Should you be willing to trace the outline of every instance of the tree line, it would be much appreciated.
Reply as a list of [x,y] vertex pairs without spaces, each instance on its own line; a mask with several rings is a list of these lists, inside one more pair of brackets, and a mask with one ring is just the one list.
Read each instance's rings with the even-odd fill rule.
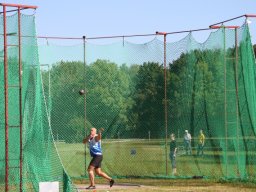
[[[186,53],[182,53],[179,58],[168,64],[166,71],[166,88],[165,85],[165,69],[162,62],[145,62],[141,65],[135,64],[129,66],[125,64],[120,66],[113,62],[106,60],[98,60],[90,64],[85,64],[80,61],[61,61],[52,66],[51,70],[43,72],[44,88],[46,94],[51,90],[49,100],[51,111],[51,123],[55,139],[64,140],[68,142],[80,142],[90,127],[105,127],[105,137],[114,139],[121,138],[164,138],[166,126],[168,130],[168,134],[172,132],[181,137],[185,129],[189,129],[191,133],[195,133],[202,129],[206,130],[208,136],[213,137],[221,133],[214,128],[219,124],[223,124],[224,86],[224,70],[223,66],[224,58],[224,53],[219,49],[215,50],[194,50]],[[226,79],[228,85],[234,86],[235,76],[232,71]],[[229,57],[235,57],[235,53],[234,49],[228,49],[225,54]],[[234,60],[229,62],[228,69],[234,71]],[[85,89],[86,95],[78,95],[80,89]],[[231,95],[230,100],[236,100]],[[48,84],[49,74],[51,80]],[[167,97],[165,102],[165,90]],[[256,46],[254,46],[254,53],[256,50]]]

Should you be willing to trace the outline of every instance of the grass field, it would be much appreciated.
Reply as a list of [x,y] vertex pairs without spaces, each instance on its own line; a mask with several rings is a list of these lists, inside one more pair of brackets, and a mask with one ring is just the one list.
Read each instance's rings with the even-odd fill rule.
[[[246,152],[239,152],[239,159],[237,159],[237,153],[232,151],[225,153],[219,150],[205,149],[205,154],[202,158],[201,156],[196,156],[196,148],[193,149],[193,155],[191,156],[181,155],[176,158],[178,175],[174,177],[171,174],[171,169],[169,157],[169,144],[167,147],[167,155],[166,153],[165,142],[161,140],[103,140],[102,144],[104,156],[102,167],[102,169],[110,175],[120,177],[140,177],[167,178],[189,178],[195,176],[203,176],[207,178],[211,178],[218,179],[222,177],[226,174],[232,178],[239,178],[244,175],[240,175],[239,169],[247,173],[250,179],[256,177],[256,168],[254,164],[250,164],[245,167],[243,163],[239,164],[237,163],[244,161],[243,157]],[[87,148],[86,159],[86,164],[85,161],[85,146],[82,144],[57,143],[57,148],[65,168],[71,177],[82,177],[85,175],[85,171],[91,159]],[[256,157],[255,152],[250,152],[252,157]],[[226,154],[227,159],[224,159]],[[166,160],[166,154],[167,156],[167,163]],[[181,145],[183,143],[177,143]]]
[[[237,165],[236,161],[237,153],[230,151],[226,153],[228,157],[229,163],[225,164],[223,151],[206,148],[204,157],[194,155],[197,149],[193,148],[193,156],[181,155],[177,157],[177,168],[178,174],[172,177],[169,157],[167,160],[167,171],[166,168],[166,153],[165,142],[162,140],[129,140],[103,140],[102,144],[104,156],[102,167],[103,171],[115,178],[116,184],[110,189],[107,182],[100,178],[96,178],[97,188],[97,192],[103,192],[111,191],[116,192],[127,191],[131,192],[182,191],[229,191],[233,192],[252,191],[256,191],[256,156],[255,152],[247,152],[251,158],[255,160],[255,165],[252,160],[244,169],[249,176],[241,180],[237,171]],[[71,177],[73,182],[80,188],[80,192],[86,191],[85,188],[89,183],[89,178],[84,174],[91,158],[88,153],[88,148],[86,155],[86,167],[85,164],[85,146],[80,143],[71,143],[57,142],[56,145],[63,164],[67,172]],[[228,172],[231,177],[224,180],[222,179],[225,173],[225,168],[228,168]],[[192,179],[196,176],[204,176],[203,179]],[[4,186],[0,184],[0,191],[4,191]],[[169,144],[168,149],[167,158],[169,154]],[[56,161],[56,157],[53,157],[54,161]],[[181,142],[177,144],[182,145]],[[239,152],[240,155],[244,153]]]

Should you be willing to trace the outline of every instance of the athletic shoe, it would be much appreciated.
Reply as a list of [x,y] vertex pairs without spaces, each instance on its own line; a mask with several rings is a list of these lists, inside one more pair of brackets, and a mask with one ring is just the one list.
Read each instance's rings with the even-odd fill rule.
[[96,187],[94,186],[90,186],[85,189],[96,189]]
[[110,187],[112,187],[115,181],[112,179],[110,181]]

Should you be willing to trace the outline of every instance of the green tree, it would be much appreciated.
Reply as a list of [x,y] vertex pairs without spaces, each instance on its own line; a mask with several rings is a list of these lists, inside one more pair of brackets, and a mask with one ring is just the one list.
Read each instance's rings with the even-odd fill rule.
[[164,71],[163,66],[158,63],[148,62],[140,66],[137,75],[137,80],[135,88],[135,92],[133,96],[134,104],[132,110],[132,114],[135,122],[136,122],[134,130],[134,137],[139,137],[143,138],[147,137],[148,131],[150,131],[151,136],[155,138],[159,137],[163,134],[161,130],[164,130],[164,107],[163,103],[164,95]]
[[[68,142],[80,142],[84,136],[84,112],[83,97],[78,94],[79,90],[84,87],[84,64],[81,62],[71,61],[73,62],[66,61],[62,61],[52,66],[50,73],[51,73],[51,89],[50,87],[52,102],[51,123],[55,139],[64,140]],[[81,137],[77,137],[78,134]]]
[[215,104],[221,101],[223,93],[223,68],[222,64],[223,56],[219,50],[207,50],[205,51],[195,50],[188,53],[181,54],[179,58],[170,64],[170,86],[168,94],[170,99],[170,123],[171,131],[176,133],[185,131],[183,130],[188,128],[191,132],[196,134],[201,129],[205,129],[210,130],[210,125],[209,121],[214,119],[212,117],[218,113],[219,107]]
[[98,127],[105,127],[105,136],[109,138],[113,138],[118,137],[119,132],[121,126],[123,130],[127,124],[127,111],[132,101],[129,97],[131,93],[130,84],[131,79],[130,78],[129,73],[126,73],[128,69],[125,65],[118,67],[115,63],[105,60],[98,60],[91,64],[88,69],[86,73],[86,80],[88,92],[87,97],[87,115],[88,119],[93,126]]

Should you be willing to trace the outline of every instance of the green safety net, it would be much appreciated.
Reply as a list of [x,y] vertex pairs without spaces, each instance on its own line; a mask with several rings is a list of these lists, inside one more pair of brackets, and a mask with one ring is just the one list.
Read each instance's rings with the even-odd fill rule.
[[[255,59],[247,24],[242,25],[238,30],[221,28],[212,32],[204,43],[197,42],[191,32],[180,41],[164,43],[159,36],[146,43],[136,44],[125,40],[109,44],[96,44],[90,39],[75,45],[56,45],[48,41],[46,45],[38,45],[35,36],[34,16],[22,15],[22,104],[22,135],[23,167],[22,182],[24,191],[39,191],[39,183],[59,181],[61,191],[76,191],[70,178],[88,178],[87,168],[91,159],[87,145],[82,144],[83,138],[88,135],[92,127],[104,128],[102,144],[104,158],[101,169],[112,177],[195,178],[199,177],[254,180],[256,171],[255,152],[256,147],[255,136],[256,99],[255,84]],[[15,128],[19,123],[19,90],[16,86],[18,83],[18,47],[8,47],[9,118],[9,166],[14,168],[9,168],[9,187],[13,190],[19,190],[20,175],[19,170],[20,140],[19,128]],[[5,133],[4,78],[3,60],[1,59],[0,75],[2,107],[0,109],[2,119],[0,125],[0,166],[1,190],[5,185]],[[170,136],[173,132],[176,136],[177,150],[176,158],[177,174],[173,175],[170,157]],[[17,15],[8,17],[8,33],[17,32]],[[198,154],[198,136],[201,129],[206,137],[203,155]],[[184,142],[185,129],[192,135],[191,149],[193,154],[187,154]],[[18,40],[17,35],[8,36],[8,44],[17,44]],[[79,90],[85,90],[85,94],[79,94]]]
[[[3,15],[0,16],[0,86],[1,92],[0,97],[1,103],[0,112],[1,116],[0,125],[0,191],[5,191],[5,185],[8,185],[8,191],[38,191],[44,182],[58,182],[60,191],[76,191],[70,179],[62,165],[60,157],[56,149],[52,134],[48,105],[43,89],[41,68],[39,62],[39,58],[35,26],[35,15],[25,15],[21,14],[21,55],[20,59],[22,64],[22,80],[19,82],[19,57],[18,34],[18,13],[7,17],[7,50],[6,54],[7,58],[7,69],[8,79],[4,80],[4,47],[3,24]],[[5,108],[5,95],[4,88],[6,82],[8,93],[7,108]],[[22,176],[20,173],[21,168],[20,159],[21,154],[20,149],[22,149]],[[6,135],[5,123],[8,125],[8,134]],[[20,99],[19,88],[21,88],[21,104]],[[22,116],[22,124],[21,126],[20,115]],[[22,126],[22,138],[20,132]],[[5,155],[7,150],[9,156]],[[8,183],[5,181],[8,177]],[[8,139],[8,145],[6,142]],[[7,167],[8,173],[6,172]]]
[[[44,87],[48,100],[53,136],[60,156],[68,174],[73,178],[79,178],[88,177],[86,170],[91,158],[87,146],[82,144],[83,138],[88,135],[91,127],[104,128],[102,144],[104,158],[102,168],[110,176],[119,177],[185,178],[199,176],[212,178],[241,179],[247,180],[255,178],[255,125],[256,110],[255,93],[255,60],[248,27],[246,23],[237,30],[233,29],[221,28],[212,32],[204,43],[197,42],[191,32],[178,42],[166,42],[166,64],[164,56],[164,42],[158,37],[144,44],[135,44],[125,40],[109,44],[100,39],[101,44],[96,43],[89,39],[83,44],[82,38],[80,44],[64,46],[59,46],[48,41],[46,45],[39,45],[40,63],[47,66],[43,71]],[[177,175],[173,175],[169,156],[170,152],[170,133],[175,133],[178,151],[176,157]],[[184,145],[184,134],[186,129],[192,136],[192,155],[188,154]],[[204,148],[204,155],[198,154],[198,137],[201,129],[206,137]],[[83,95],[78,94],[83,88],[87,94]]]

